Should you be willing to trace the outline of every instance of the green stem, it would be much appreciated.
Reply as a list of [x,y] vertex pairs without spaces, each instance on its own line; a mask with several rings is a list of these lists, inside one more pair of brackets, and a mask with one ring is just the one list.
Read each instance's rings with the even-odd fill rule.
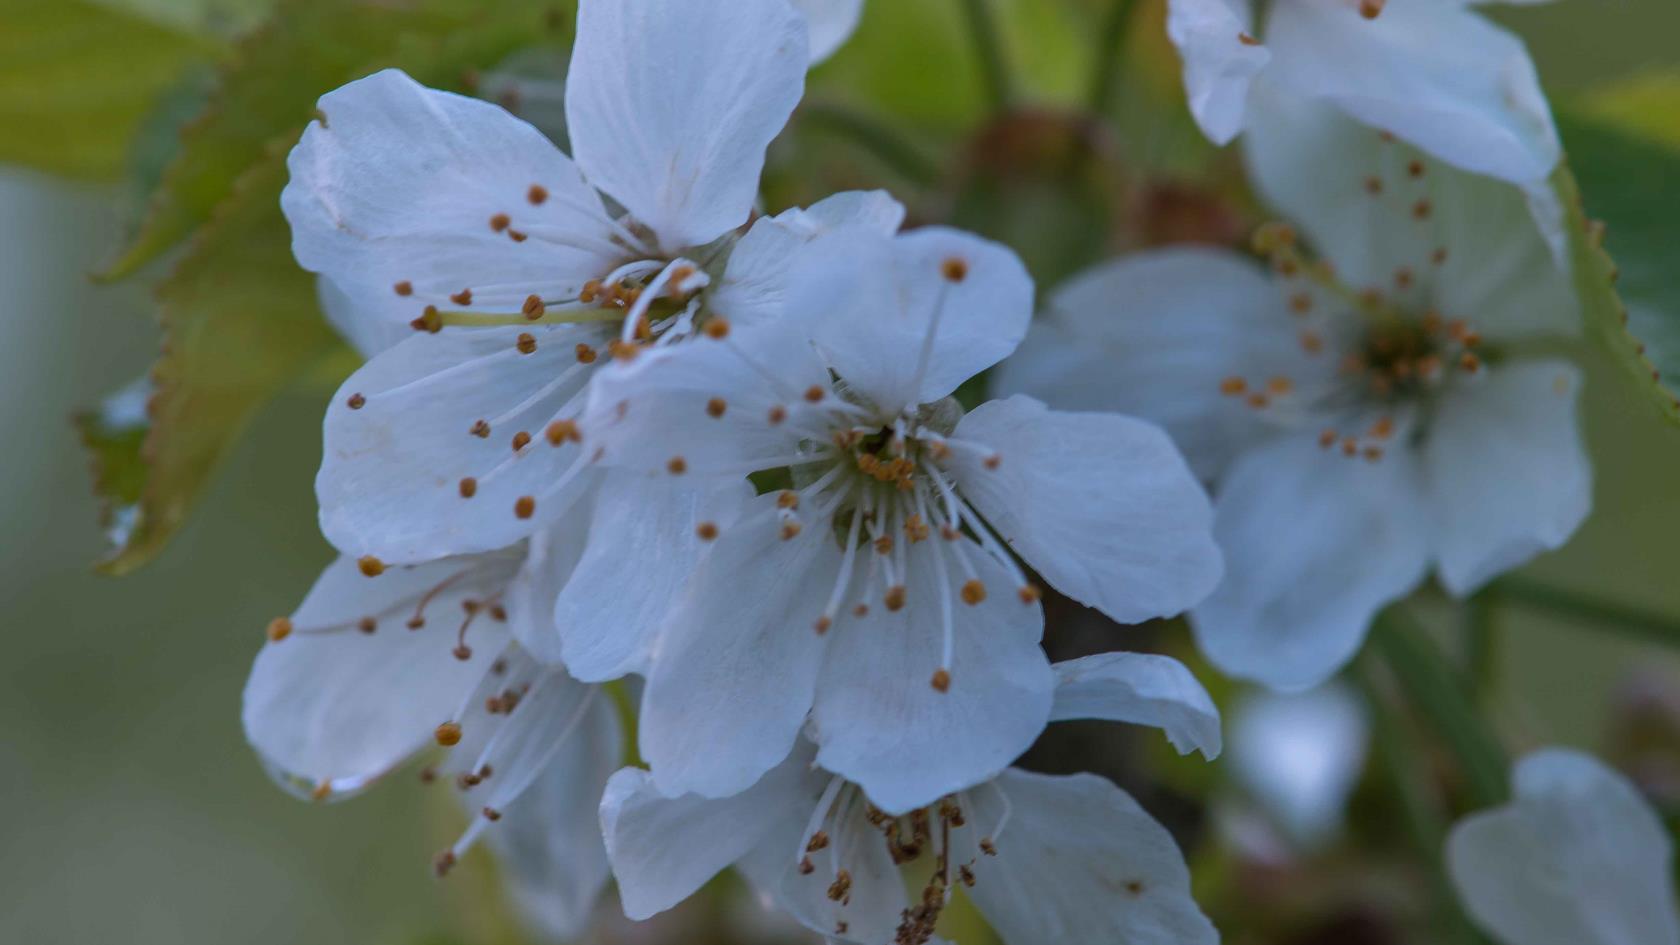
[[846,138],[872,154],[912,184],[925,187],[936,182],[940,175],[939,166],[895,129],[870,117],[840,105],[820,102],[808,102],[799,110],[801,118]]
[[1135,0],[1113,0],[1103,21],[1098,35],[1095,66],[1087,97],[1089,109],[1094,116],[1105,116],[1112,105],[1117,76],[1124,61],[1123,49],[1132,24],[1135,19]]
[[1374,742],[1383,773],[1397,797],[1410,837],[1418,855],[1428,864],[1434,890],[1446,923],[1454,928],[1457,938],[1468,945],[1482,945],[1486,941],[1476,930],[1459,905],[1457,896],[1446,873],[1443,852],[1446,825],[1439,804],[1429,796],[1415,775],[1419,769],[1411,762],[1405,748],[1411,739],[1381,690],[1373,664],[1367,659],[1358,664],[1353,675],[1364,693],[1372,722]]
[[1422,715],[1457,758],[1474,807],[1489,807],[1503,802],[1508,794],[1507,763],[1503,749],[1474,708],[1462,677],[1428,635],[1427,630],[1394,607],[1378,616],[1372,631],[1372,641],[1393,672],[1412,705]]
[[1615,631],[1634,639],[1672,647],[1680,647],[1680,618],[1657,613],[1517,577],[1507,577],[1496,582],[1491,589],[1498,599],[1562,616],[1571,617]]
[[982,79],[993,111],[1000,113],[1008,109],[1013,99],[1012,81],[1005,61],[1000,35],[989,0],[961,0],[975,52],[979,62]]
[[1466,661],[1472,691],[1479,704],[1490,696],[1496,681],[1498,656],[1497,597],[1485,591],[1469,599],[1466,608]]

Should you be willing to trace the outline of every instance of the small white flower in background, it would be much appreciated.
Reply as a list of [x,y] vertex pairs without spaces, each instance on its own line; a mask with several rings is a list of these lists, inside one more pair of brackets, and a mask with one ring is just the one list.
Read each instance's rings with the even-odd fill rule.
[[[790,757],[741,794],[721,799],[663,796],[643,769],[626,769],[613,776],[601,805],[602,828],[627,915],[642,919],[681,903],[717,872],[735,864],[763,894],[829,939],[870,945],[927,943],[951,894],[960,885],[1008,945],[1087,945],[1104,941],[1142,945],[1197,945],[1218,942],[1218,934],[1190,897],[1188,869],[1171,836],[1126,793],[1095,774],[1053,777],[1011,769],[981,783],[896,814],[879,806],[858,786],[815,766],[811,746],[801,744]],[[1204,690],[1182,665],[1166,657],[1113,652],[1059,665],[1054,719],[1097,718],[1161,727],[1182,753],[1198,749],[1211,758],[1219,752],[1218,714]],[[906,897],[905,878],[921,893]]]
[[1503,945],[1677,945],[1680,941],[1680,908],[1676,905],[1672,843],[1662,821],[1626,778],[1585,753],[1548,748],[1523,758],[1513,770],[1514,801],[1501,807],[1472,814],[1455,826],[1447,841],[1446,860],[1453,883],[1473,919]]
[[[776,262],[730,255],[730,235],[749,220],[766,149],[800,98],[807,61],[806,23],[785,0],[584,0],[566,86],[566,113],[575,163],[529,125],[490,103],[423,88],[398,71],[384,71],[327,94],[288,163],[292,178],[281,199],[301,265],[324,276],[329,308],[352,313],[340,326],[361,344],[382,347],[394,325],[422,329],[376,357],[346,383],[327,413],[325,460],[317,483],[323,532],[343,553],[405,564],[507,547],[564,512],[590,485],[574,418],[590,373],[615,350],[682,339],[706,320],[713,297],[772,292]],[[770,241],[774,249],[791,251],[798,241]],[[751,268],[757,281],[726,270]]]
[[[1037,592],[1010,556],[1013,548],[1055,588],[1126,623],[1179,612],[1202,598],[1220,577],[1207,498],[1164,433],[1152,425],[1113,414],[1059,414],[1026,397],[987,404],[964,417],[948,394],[1013,350],[1030,320],[1032,284],[1013,252],[970,235],[934,227],[891,238],[855,225],[829,233],[820,255],[793,277],[788,319],[647,352],[602,372],[592,386],[587,424],[606,465],[658,472],[674,484],[733,483],[750,473],[784,470],[783,485],[755,498],[736,526],[708,529],[715,543],[660,636],[640,715],[642,749],[662,790],[720,796],[739,792],[788,755],[809,712],[822,766],[861,784],[884,810],[902,812],[990,776],[1030,746],[1051,711],[1052,673],[1039,645],[1043,620]],[[617,632],[611,625],[577,626],[573,639]],[[593,675],[568,653],[574,672]]]
[[[326,570],[294,615],[274,621],[245,688],[243,718],[246,735],[280,785],[317,801],[344,798],[364,790],[412,758],[439,745],[449,748],[441,763],[422,772],[422,780],[446,782],[473,816],[460,841],[437,859],[440,874],[483,835],[502,856],[514,896],[534,923],[562,939],[580,932],[609,875],[594,811],[608,776],[622,763],[623,740],[611,696],[533,658],[518,640],[547,638],[553,628],[554,587],[570,570],[547,554],[511,550],[385,570],[369,561],[341,558]],[[543,534],[533,537],[532,548],[543,549],[552,541],[576,545],[575,537]]]
[[1257,691],[1246,694],[1231,712],[1231,748],[1227,756],[1234,778],[1296,847],[1312,850],[1331,842],[1342,828],[1348,800],[1364,768],[1369,742],[1369,729],[1359,697],[1345,685],[1333,683],[1308,692],[1285,694]]
[[1591,470],[1575,422],[1579,372],[1566,362],[1524,356],[1525,342],[1577,331],[1574,298],[1515,187],[1448,168],[1323,106],[1282,102],[1247,138],[1252,174],[1263,196],[1300,226],[1325,258],[1311,261],[1285,228],[1261,231],[1275,271],[1270,278],[1234,251],[1184,247],[1138,254],[1088,272],[1058,293],[1021,352],[999,372],[998,390],[1034,394],[1063,409],[1119,409],[1160,422],[1173,434],[1200,475],[1216,482],[1216,535],[1226,556],[1227,579],[1190,617],[1200,645],[1221,670],[1281,689],[1310,689],[1356,654],[1375,611],[1415,589],[1432,568],[1449,592],[1466,596],[1497,575],[1567,541],[1591,508]]
[[1561,160],[1561,146],[1532,62],[1520,39],[1486,19],[1465,0],[1274,0],[1260,29],[1255,28],[1250,0],[1169,0],[1168,33],[1184,59],[1184,78],[1192,112],[1208,137],[1223,145],[1254,124],[1254,92],[1261,85],[1274,95],[1324,101],[1369,126],[1385,128],[1436,157],[1467,170],[1525,184],[1542,182]]

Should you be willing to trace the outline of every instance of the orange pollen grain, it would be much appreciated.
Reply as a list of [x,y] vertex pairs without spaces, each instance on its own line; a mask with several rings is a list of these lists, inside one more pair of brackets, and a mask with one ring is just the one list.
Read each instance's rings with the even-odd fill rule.
[[790,490],[784,490],[778,494],[776,503],[778,508],[783,509],[796,509],[799,505],[800,497],[798,493]]
[[545,202],[548,196],[548,191],[542,186],[538,184],[534,184],[527,190],[527,201],[533,205],[539,205]]
[[1386,0],[1361,0],[1359,9],[1362,16],[1367,19],[1375,19],[1380,16],[1386,4]]
[[525,448],[531,442],[531,435],[525,431],[519,431],[512,437],[511,444],[513,451],[517,452]]
[[704,331],[710,339],[720,340],[728,336],[730,329],[730,324],[727,318],[720,316],[714,316],[705,324]]
[[477,480],[472,477],[463,477],[458,484],[458,489],[460,496],[464,499],[469,499],[475,496],[477,491]]
[[497,213],[490,218],[489,225],[493,231],[499,233],[504,231],[510,226],[511,220],[509,216],[505,213]]
[[716,539],[719,533],[718,526],[713,522],[705,521],[699,523],[696,528],[696,533],[699,538],[704,541],[711,541]]
[[1412,215],[1416,218],[1420,220],[1428,218],[1432,212],[1432,203],[1427,199],[1420,199],[1412,206]]
[[384,563],[375,556],[367,555],[358,559],[358,568],[363,575],[371,578],[381,575],[385,569]]
[[1018,596],[1023,603],[1030,605],[1037,602],[1041,599],[1042,593],[1038,587],[1029,584],[1021,587],[1018,591]]
[[1239,43],[1250,46],[1257,46],[1261,44],[1258,39],[1246,32],[1239,32],[1238,37]]
[[609,342],[608,349],[609,355],[618,360],[625,361],[633,360],[639,353],[639,347],[632,343],[626,343],[619,339],[615,339]]
[[832,627],[832,620],[828,616],[824,615],[817,618],[812,627],[816,633],[820,635],[825,633]]
[[597,358],[596,350],[587,344],[579,343],[576,347],[575,351],[576,359],[579,363],[586,364],[592,364]]
[[818,403],[824,398],[825,393],[822,387],[818,385],[813,385],[805,391],[804,396],[805,400],[812,403]]
[[1220,392],[1227,396],[1235,396],[1243,393],[1247,387],[1246,381],[1240,377],[1233,376],[1226,378],[1220,382]]
[[889,611],[896,612],[905,606],[907,590],[903,585],[895,585],[887,589],[883,602]]
[[780,532],[780,538],[784,541],[790,540],[798,536],[802,532],[802,527],[801,523],[795,520],[788,520],[782,524]]
[[959,283],[966,279],[969,269],[966,261],[956,257],[949,257],[941,263],[941,274],[948,282]]
[[680,456],[675,456],[670,459],[667,464],[667,470],[673,475],[681,475],[687,471],[686,460]]
[[1339,438],[1339,435],[1335,429],[1326,429],[1320,435],[1319,440],[1319,444],[1322,448],[1327,449],[1331,448]]
[[996,453],[983,458],[982,465],[989,470],[995,470],[1000,467],[1002,457]]
[[445,747],[451,747],[457,745],[462,739],[462,728],[457,722],[445,722],[437,727],[434,732],[435,739],[438,744]]
[[1282,395],[1290,393],[1293,389],[1293,382],[1288,376],[1273,376],[1268,381],[1267,388],[1269,392],[1275,395]]
[[727,403],[722,397],[713,397],[708,401],[706,409],[707,414],[713,418],[720,418],[725,415],[727,408]]
[[400,281],[394,284],[393,289],[398,296],[406,297],[412,295],[413,289],[412,282],[406,281]]
[[523,354],[530,354],[535,352],[537,348],[537,343],[535,337],[528,333],[521,333],[516,340],[516,348]]
[[516,500],[514,509],[516,517],[520,519],[530,519],[534,514],[536,503],[534,497],[528,496],[522,496]]
[[463,306],[471,306],[473,295],[470,288],[464,288],[463,290],[450,296],[450,300],[456,304]]
[[347,399],[346,403],[350,410],[360,410],[366,403],[366,397],[360,393],[354,393]]
[[291,635],[293,628],[291,620],[286,617],[277,617],[270,622],[266,629],[266,635],[269,641],[277,643]]
[[945,669],[941,668],[934,673],[930,681],[932,688],[941,693],[948,692],[951,682],[951,677],[949,672]]
[[551,422],[545,430],[545,437],[551,445],[558,446],[567,441],[581,442],[581,434],[575,421],[563,419]]
[[781,423],[786,419],[787,412],[784,406],[776,405],[770,408],[768,414],[768,422],[772,425],[777,425]]
[[481,438],[488,438],[491,432],[491,428],[487,421],[479,418],[469,429],[469,434]]
[[527,319],[536,320],[542,317],[545,311],[545,305],[541,297],[535,294],[527,295],[522,306],[522,313]]
[[963,602],[971,606],[977,605],[986,599],[987,593],[984,585],[979,579],[970,579],[962,585],[960,592]]

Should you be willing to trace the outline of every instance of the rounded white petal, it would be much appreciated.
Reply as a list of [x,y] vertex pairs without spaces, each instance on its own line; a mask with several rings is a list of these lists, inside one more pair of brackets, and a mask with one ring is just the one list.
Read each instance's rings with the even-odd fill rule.
[[827,641],[812,629],[838,573],[840,555],[831,536],[812,526],[790,540],[782,539],[775,515],[776,495],[756,498],[740,523],[723,530],[692,581],[688,594],[660,634],[642,704],[640,743],[661,790],[669,794],[692,792],[715,798],[741,791],[786,757],[794,745],[813,699]]
[[328,277],[317,277],[317,300],[327,320],[352,348],[366,360],[413,335],[414,328],[390,319],[364,317],[352,296]]
[[694,795],[668,796],[658,790],[649,771],[628,767],[613,775],[600,802],[600,823],[626,915],[641,920],[679,904],[717,873],[763,844],[786,839],[786,854],[791,858],[800,831],[826,776],[810,771],[810,751],[796,751],[744,791],[714,800]]
[[[402,325],[421,315],[427,305],[454,309],[448,296],[471,288],[478,307],[515,312],[529,293],[572,298],[583,282],[606,274],[627,251],[611,242],[610,224],[598,198],[569,159],[532,126],[490,103],[423,87],[398,70],[386,70],[343,86],[319,99],[319,119],[311,123],[287,160],[291,177],[280,202],[293,231],[293,250],[302,267],[329,277],[349,300],[354,319]],[[536,205],[529,199],[533,185],[546,189],[547,199]],[[491,219],[506,213],[508,226],[492,227]],[[531,237],[517,242],[512,231]]]
[[[485,831],[485,840],[498,855],[511,898],[525,921],[550,939],[572,941],[584,932],[610,875],[597,809],[607,780],[620,764],[623,745],[618,718],[610,700],[600,699],[593,703],[582,725],[519,798],[502,811],[502,820]],[[460,795],[469,809],[476,810],[473,791]]]
[[[600,331],[566,326],[531,326],[420,333],[371,360],[346,381],[326,411],[324,460],[316,481],[323,534],[343,553],[376,556],[389,563],[423,561],[447,555],[492,550],[512,545],[564,512],[589,483],[589,472],[567,475],[582,452],[573,442],[552,447],[543,434],[549,423],[580,411],[572,402],[583,389],[589,370],[577,363],[574,348],[581,341],[601,343]],[[533,335],[537,350],[525,355],[517,345],[520,333]],[[517,501],[527,496],[535,500],[534,515],[520,518]],[[512,442],[522,432],[531,442],[516,453]]]
[[1190,896],[1190,873],[1171,835],[1126,793],[1095,774],[1054,777],[1010,769],[997,780],[1009,799],[1012,814],[995,842],[996,856],[981,856],[972,867],[978,881],[968,894],[1007,945],[1088,945],[1101,942],[1123,942],[1129,945],[1216,945],[1220,936]]
[[[877,598],[864,618],[844,617],[827,633],[831,639],[816,694],[812,737],[819,744],[818,764],[860,785],[880,809],[896,814],[932,803],[945,794],[988,780],[1028,749],[1048,721],[1055,680],[1039,644],[1044,624],[1041,607],[1018,598],[1011,574],[977,549],[965,549],[987,594],[974,606],[960,599],[965,576],[937,535],[908,548],[905,605],[894,613]],[[951,663],[942,666],[943,607],[950,607],[954,631]],[[937,691],[931,679],[940,668],[948,670],[948,691]],[[946,556],[942,575],[936,556]]]
[[857,28],[862,12],[864,0],[791,0],[793,6],[805,15],[809,32],[809,50],[810,61],[813,66],[828,58],[841,47]]
[[1201,649],[1223,672],[1282,690],[1306,690],[1328,678],[1357,653],[1375,612],[1413,589],[1425,576],[1429,554],[1427,510],[1420,495],[1416,462],[1408,449],[1394,449],[1376,463],[1321,448],[1315,435],[1287,437],[1248,452],[1236,462],[1216,497],[1215,535],[1226,556],[1226,577],[1214,594],[1191,612],[1191,625]]
[[[1357,290],[1377,290],[1401,308],[1464,319],[1485,336],[1503,338],[1577,332],[1579,314],[1566,272],[1557,262],[1528,189],[1451,167],[1400,140],[1392,140],[1321,103],[1298,101],[1270,87],[1256,97],[1256,117],[1244,148],[1252,179],[1267,201],[1305,231],[1345,284]],[[1397,273],[1407,269],[1410,288],[1397,288]]]
[[1468,595],[1493,578],[1567,542],[1589,513],[1592,502],[1592,470],[1578,427],[1576,408],[1582,378],[1579,370],[1566,362],[1546,361],[1495,366],[1441,402],[1423,452],[1425,483],[1432,508],[1438,570],[1443,584],[1455,595]]
[[1099,719],[1159,727],[1182,755],[1199,750],[1208,761],[1219,756],[1222,745],[1219,711],[1205,689],[1182,663],[1167,656],[1130,652],[1110,652],[1052,664],[1058,680],[1050,720]]
[[587,547],[552,605],[564,665],[581,680],[600,682],[633,673],[645,674],[658,633],[675,611],[708,543],[697,534],[703,522],[725,530],[735,522],[753,492],[744,478],[710,491],[675,487],[629,471],[606,476],[594,504]]
[[1286,377],[1303,393],[1319,386],[1335,370],[1338,354],[1326,348],[1313,355],[1302,346],[1302,327],[1286,310],[1284,288],[1273,283],[1253,261],[1227,249],[1182,245],[1131,254],[1088,270],[1058,289],[1019,350],[997,369],[991,387],[1000,395],[1024,393],[1062,410],[1115,411],[1140,417],[1164,426],[1200,477],[1214,479],[1237,453],[1269,434],[1275,427],[1241,398],[1221,394],[1221,383],[1236,376],[1260,385],[1275,377]]
[[1250,86],[1271,59],[1271,52],[1252,39],[1247,0],[1171,0],[1168,6],[1167,32],[1184,61],[1184,81],[1190,109],[1205,134],[1218,145],[1227,143],[1243,130]]
[[732,249],[724,274],[710,292],[709,310],[725,315],[735,325],[761,324],[786,315],[789,293],[805,266],[808,255],[825,253],[821,240],[836,231],[856,227],[887,237],[896,233],[904,218],[904,207],[884,191],[837,193],[805,209],[794,208],[772,217],[761,217]]
[[1311,849],[1331,840],[1342,824],[1348,799],[1364,767],[1370,735],[1362,704],[1356,695],[1344,686],[1334,683],[1303,693],[1281,694],[1258,692],[1246,696],[1233,711],[1230,759],[1234,776],[1270,817],[1300,844]]
[[1467,8],[1461,0],[1411,0],[1387,5],[1376,19],[1367,20],[1353,3],[1287,2],[1273,5],[1266,27],[1266,41],[1274,56],[1268,78],[1293,96],[1326,99],[1361,122],[1390,132],[1463,169],[1520,183],[1544,180],[1561,160],[1561,145],[1533,64],[1521,39]]
[[847,383],[887,412],[941,400],[965,381],[1008,356],[1024,337],[1032,316],[1033,282],[1018,257],[1007,247],[949,228],[927,227],[890,239],[857,227],[824,242],[824,253],[796,275],[788,309],[800,319],[829,364]]
[[[325,782],[334,793],[352,792],[383,775],[433,741],[435,727],[453,719],[505,645],[507,631],[489,620],[475,622],[469,635],[472,657],[462,661],[453,654],[465,602],[493,595],[510,579],[518,560],[454,559],[412,568],[393,568],[376,578],[364,577],[354,559],[342,558],[328,567],[290,621],[290,635],[266,645],[256,659],[244,692],[242,718],[247,738],[285,786],[305,792]],[[423,627],[409,630],[407,624],[419,610],[426,617]],[[365,632],[363,619],[372,619],[373,633]]]
[[1030,398],[1021,395],[980,405],[960,421],[955,436],[989,450],[957,449],[948,463],[963,495],[1002,538],[1059,591],[1126,624],[1178,613],[1204,599],[1220,580],[1221,556],[1211,531],[1212,513],[1207,496],[1166,434],[1151,424],[1117,414],[1057,412]]
[[778,134],[801,97],[808,60],[806,25],[786,0],[584,0],[579,4],[578,31],[566,87],[566,109],[575,159],[589,180],[657,234],[661,248],[671,252],[706,243],[748,221],[769,142]]
[[1586,754],[1564,749],[1546,749],[1525,757],[1514,770],[1514,801],[1504,806],[1472,815],[1455,826],[1447,841],[1446,862],[1455,887],[1476,922],[1507,945],[1675,945],[1680,942],[1680,915],[1674,892],[1672,844],[1660,819],[1629,780]]

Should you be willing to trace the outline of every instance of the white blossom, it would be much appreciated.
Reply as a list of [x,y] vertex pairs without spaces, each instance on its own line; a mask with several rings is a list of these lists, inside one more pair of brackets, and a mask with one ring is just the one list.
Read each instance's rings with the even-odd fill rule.
[[[830,940],[871,945],[927,943],[953,891],[960,885],[1008,945],[1079,945],[1120,941],[1134,945],[1212,945],[1219,937],[1189,895],[1189,872],[1171,836],[1126,793],[1095,774],[1054,777],[1014,769],[909,810],[891,813],[856,785],[813,764],[813,747],[801,742],[792,755],[739,795],[717,799],[661,794],[647,771],[626,768],[612,777],[601,805],[602,826],[625,910],[632,918],[645,918],[683,901],[718,871],[735,864],[761,892]],[[1218,718],[1210,699],[1184,667],[1164,657],[1116,653],[1058,665],[1057,718],[1108,718],[1165,728],[1182,751],[1194,745],[1210,756],[1217,754]],[[905,877],[920,893],[906,897]]]
[[790,317],[749,330],[720,330],[692,344],[658,348],[605,371],[593,385],[587,423],[609,467],[662,474],[673,483],[737,482],[750,472],[788,470],[783,484],[755,498],[736,526],[708,530],[713,546],[660,636],[643,703],[640,740],[661,789],[721,796],[739,792],[787,756],[809,711],[822,766],[861,784],[885,810],[906,811],[989,776],[1026,749],[1048,719],[1053,679],[1042,650],[1039,593],[1012,558],[1013,549],[1057,589],[1124,622],[1179,612],[1199,600],[1219,578],[1220,560],[1208,534],[1208,501],[1163,433],[1150,424],[1111,414],[1060,414],[1027,397],[986,404],[964,417],[947,395],[1010,352],[1027,329],[1032,283],[1011,251],[960,232],[932,227],[892,237],[855,225],[832,232],[796,277]]
[[1626,778],[1590,756],[1576,751],[1555,748],[1538,751],[1522,759],[1513,770],[1514,800],[1500,807],[1472,814],[1455,826],[1447,842],[1446,861],[1452,881],[1471,916],[1502,945],[1675,945],[1680,942],[1680,914],[1675,895],[1672,842],[1662,821]]
[[[1033,394],[1063,408],[1123,410],[1156,420],[1171,431],[1201,475],[1216,482],[1216,535],[1226,556],[1227,579],[1190,617],[1202,648],[1222,670],[1282,689],[1310,689],[1354,655],[1375,611],[1413,590],[1432,569],[1449,592],[1461,596],[1569,538],[1591,507],[1591,470],[1575,424],[1579,371],[1566,362],[1526,355],[1526,342],[1577,330],[1573,293],[1529,215],[1519,188],[1445,167],[1386,134],[1364,128],[1321,105],[1292,103],[1252,129],[1247,143],[1252,173],[1261,193],[1302,228],[1262,231],[1274,272],[1269,277],[1239,253],[1182,246],[1125,257],[1081,276],[1060,291],[1021,354],[1003,368],[999,389]],[[1304,236],[1324,255],[1312,260],[1300,245]]]

